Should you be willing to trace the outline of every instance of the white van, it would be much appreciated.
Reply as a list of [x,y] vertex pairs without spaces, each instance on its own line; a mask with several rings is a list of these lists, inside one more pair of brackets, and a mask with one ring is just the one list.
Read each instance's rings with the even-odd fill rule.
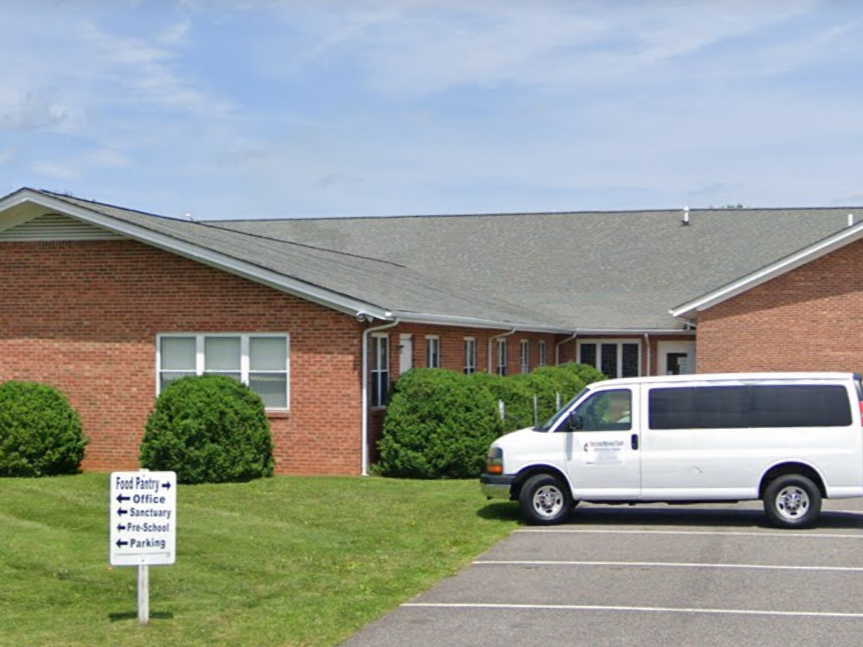
[[685,375],[608,380],[591,384],[543,425],[510,433],[493,442],[481,480],[483,492],[490,498],[518,500],[529,524],[551,524],[564,521],[578,502],[630,503],[651,502],[683,503],[730,502],[762,499],[770,523],[781,528],[811,527],[820,515],[822,498],[863,497],[863,430],[861,426],[862,376],[848,373],[750,373]]

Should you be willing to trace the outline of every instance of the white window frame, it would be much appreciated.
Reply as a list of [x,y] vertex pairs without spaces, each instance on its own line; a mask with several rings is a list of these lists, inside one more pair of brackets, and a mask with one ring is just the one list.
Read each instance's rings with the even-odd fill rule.
[[464,337],[464,343],[465,355],[464,374],[469,375],[475,373],[477,368],[476,339],[475,337]]
[[436,335],[428,335],[425,337],[426,341],[426,368],[441,368],[440,336]]
[[530,343],[528,339],[520,340],[520,369],[522,374],[526,374],[530,372]]
[[497,375],[506,376],[507,372],[507,358],[508,352],[506,339],[499,339],[497,342]]
[[622,344],[636,344],[638,347],[638,369],[637,376],[643,376],[643,368],[642,357],[643,353],[642,342],[640,338],[590,338],[577,341],[576,361],[581,363],[581,350],[582,344],[595,344],[597,348],[596,364],[594,367],[601,371],[601,365],[602,361],[601,352],[601,344],[616,344],[618,348],[617,353],[617,377],[621,376],[622,372],[623,357],[622,348]]
[[[158,334],[156,338],[156,368],[155,372],[156,392],[157,397],[161,390],[161,378],[163,373],[186,373],[190,371],[181,370],[162,370],[161,348],[163,339],[176,338],[195,338],[196,365],[194,369],[195,375],[200,376],[214,372],[205,370],[205,356],[204,351],[206,338],[240,338],[241,360],[240,370],[242,383],[248,386],[250,382],[250,373],[261,373],[286,374],[286,407],[267,407],[266,411],[290,411],[290,389],[291,383],[290,360],[290,335],[285,333],[181,333]],[[250,340],[254,339],[271,338],[285,339],[286,347],[285,370],[273,371],[250,370]]]
[[[372,398],[371,405],[373,409],[381,409],[386,408],[391,385],[391,375],[390,368],[391,356],[389,338],[388,333],[372,333],[372,339],[371,350],[372,354],[371,369],[371,381],[370,385],[374,384],[375,378],[381,374],[386,373],[386,390],[378,389],[379,401],[374,400],[374,390],[371,385],[369,397]],[[384,357],[381,356],[381,340],[386,341]]]
[[538,366],[542,367],[547,365],[547,342],[544,340],[538,340]]

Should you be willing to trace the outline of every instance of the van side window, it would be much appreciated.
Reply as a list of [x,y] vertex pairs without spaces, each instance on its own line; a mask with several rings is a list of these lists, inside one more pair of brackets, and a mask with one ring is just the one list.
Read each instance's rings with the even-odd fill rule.
[[774,428],[850,426],[851,414],[847,390],[842,385],[750,385],[745,386],[688,387],[651,389],[649,396],[649,428],[659,430],[685,429]]
[[693,387],[654,389],[650,391],[649,402],[649,428],[659,430],[719,428],[744,428],[749,426],[746,414],[748,407],[748,387],[744,386]]
[[847,389],[840,385],[784,385],[782,386],[752,386],[752,417],[750,427],[824,427],[849,426],[852,422]]
[[632,394],[630,389],[621,389],[600,392],[595,394],[579,405],[577,409],[570,415],[569,426],[560,430],[573,431],[622,431],[631,429],[631,410]]

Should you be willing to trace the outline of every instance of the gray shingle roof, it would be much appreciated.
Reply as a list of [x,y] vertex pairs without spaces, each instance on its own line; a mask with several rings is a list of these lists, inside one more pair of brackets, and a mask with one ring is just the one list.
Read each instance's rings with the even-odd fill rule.
[[563,213],[294,220],[246,220],[212,222],[214,226],[399,262],[425,275],[441,277],[449,282],[507,298],[574,329],[679,329],[683,324],[669,315],[668,309],[706,293],[837,232],[847,225],[847,214],[855,209],[743,209],[691,210],[689,226],[681,225],[682,211],[586,212]]
[[126,223],[182,243],[215,252],[221,257],[249,263],[292,281],[404,316],[433,320],[437,317],[483,321],[525,328],[571,330],[679,330],[684,324],[667,313],[671,308],[704,295],[846,228],[848,213],[863,214],[861,208],[691,210],[689,226],[681,225],[682,211],[591,212],[327,219],[243,220],[199,222],[179,220],[43,191],[22,190]]
[[402,265],[396,261],[380,260],[351,252],[318,248],[312,245],[267,238],[258,234],[233,231],[203,223],[167,218],[141,212],[46,192],[40,192],[53,198],[157,233],[181,242],[201,246],[228,257],[248,262],[304,283],[403,315],[467,318],[537,328],[554,326],[554,317],[541,316],[531,310],[500,297],[463,285],[450,285],[448,281]]

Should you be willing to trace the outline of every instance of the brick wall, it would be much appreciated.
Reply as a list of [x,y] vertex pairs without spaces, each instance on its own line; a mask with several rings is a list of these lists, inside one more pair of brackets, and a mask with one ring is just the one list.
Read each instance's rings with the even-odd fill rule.
[[699,372],[824,370],[833,371],[863,371],[863,244],[856,242],[698,314],[697,363]]
[[[476,340],[476,371],[481,372],[488,371],[488,342],[491,337],[508,331],[413,324],[401,324],[381,332],[388,336],[390,341],[390,374],[393,382],[397,381],[400,370],[400,338],[402,334],[412,335],[412,365],[417,368],[426,367],[426,336],[437,336],[440,341],[440,360],[442,369],[464,372],[464,341],[467,336]],[[551,334],[525,333],[518,332],[507,337],[507,375],[520,374],[520,342],[524,339],[529,341],[531,370],[537,366],[539,359],[539,340],[546,340],[548,366],[554,364],[555,343],[561,338]],[[374,463],[378,458],[377,443],[381,439],[385,410],[372,410],[370,418],[369,432],[370,438],[370,459]],[[492,373],[497,371],[497,342],[492,341]]]
[[94,241],[53,243],[3,243],[0,247],[0,276],[4,277],[0,300],[0,380],[32,380],[52,384],[64,392],[81,415],[89,443],[83,468],[93,470],[136,469],[138,448],[156,390],[156,334],[178,332],[284,332],[290,334],[291,412],[271,416],[279,474],[358,474],[360,470],[360,370],[361,328],[354,318],[163,251],[130,241]]

